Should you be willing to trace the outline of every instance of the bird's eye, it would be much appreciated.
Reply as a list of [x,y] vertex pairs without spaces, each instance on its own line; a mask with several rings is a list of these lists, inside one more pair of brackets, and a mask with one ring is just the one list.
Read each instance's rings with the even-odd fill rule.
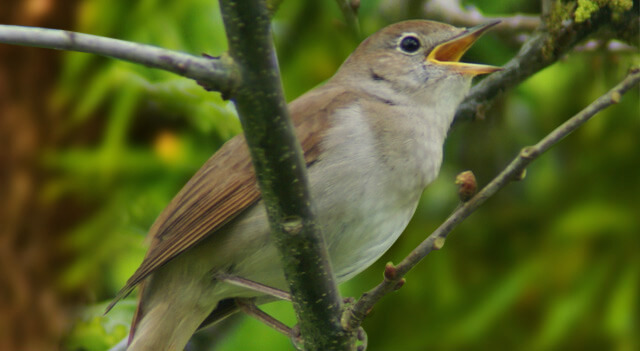
[[421,45],[419,40],[416,36],[410,35],[405,37],[400,41],[400,42],[399,46],[402,51],[406,53],[414,53],[419,49]]

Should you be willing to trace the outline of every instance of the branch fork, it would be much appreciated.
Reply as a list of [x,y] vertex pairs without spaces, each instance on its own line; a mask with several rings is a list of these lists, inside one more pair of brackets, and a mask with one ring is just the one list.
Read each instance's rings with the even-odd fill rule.
[[620,101],[622,95],[640,83],[640,66],[631,69],[626,77],[613,88],[555,129],[535,145],[526,147],[512,160],[510,164],[480,191],[468,201],[459,206],[450,216],[415,249],[396,266],[390,263],[385,266],[383,281],[374,288],[363,294],[361,298],[344,312],[342,320],[346,328],[353,330],[360,325],[368,313],[383,296],[395,290],[398,283],[404,275],[432,251],[441,249],[449,233],[461,222],[476,210],[488,199],[512,181],[518,181],[523,179],[528,165],[553,146],[585,123],[600,111]]

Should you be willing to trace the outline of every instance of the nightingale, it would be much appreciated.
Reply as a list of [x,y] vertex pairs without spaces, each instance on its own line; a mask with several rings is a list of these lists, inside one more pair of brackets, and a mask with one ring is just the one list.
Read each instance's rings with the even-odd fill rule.
[[[466,29],[426,20],[410,20],[390,25],[365,39],[325,84],[308,92],[289,104],[288,108],[307,163],[311,194],[337,282],[344,282],[368,267],[390,247],[404,230],[414,213],[423,190],[437,176],[442,161],[443,145],[457,107],[468,91],[474,76],[498,71],[499,67],[458,62],[462,55],[483,33],[497,22]],[[223,318],[236,310],[235,298],[254,298],[257,304],[275,299],[256,290],[238,286],[216,278],[222,273],[283,290],[288,290],[277,251],[270,238],[268,220],[243,136],[239,135],[226,142],[187,183],[155,221],[149,232],[150,246],[142,264],[128,281],[109,308],[136,286],[140,286],[138,306],[131,327],[128,350],[183,350],[193,333],[200,327]]]

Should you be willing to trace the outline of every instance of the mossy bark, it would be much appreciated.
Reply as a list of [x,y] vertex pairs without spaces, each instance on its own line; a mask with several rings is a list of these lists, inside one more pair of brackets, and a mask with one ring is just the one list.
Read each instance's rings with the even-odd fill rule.
[[263,0],[238,1],[220,0],[229,46],[229,54],[239,66],[241,81],[232,98],[236,105],[244,130],[270,222],[273,238],[280,251],[285,274],[288,281],[302,336],[304,350],[351,350],[354,346],[354,337],[342,328],[340,321],[342,302],[329,264],[327,251],[313,212],[304,160],[300,145],[296,139],[282,91],[278,66],[271,37],[270,25],[271,15]]

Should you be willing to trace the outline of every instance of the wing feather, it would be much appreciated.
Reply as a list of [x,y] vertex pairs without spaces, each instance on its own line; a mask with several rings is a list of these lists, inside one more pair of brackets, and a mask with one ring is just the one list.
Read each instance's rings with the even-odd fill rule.
[[[245,209],[260,200],[260,192],[251,162],[250,154],[243,135],[238,135],[223,145],[187,183],[158,217],[149,231],[150,247],[141,265],[130,278],[107,309],[111,309],[119,299],[125,296],[155,270],[217,230],[234,218]],[[321,155],[321,141],[330,123],[331,111],[359,98],[339,88],[328,85],[306,94],[289,105],[297,136],[301,143],[307,165],[312,164]],[[141,311],[135,313],[140,317]]]

